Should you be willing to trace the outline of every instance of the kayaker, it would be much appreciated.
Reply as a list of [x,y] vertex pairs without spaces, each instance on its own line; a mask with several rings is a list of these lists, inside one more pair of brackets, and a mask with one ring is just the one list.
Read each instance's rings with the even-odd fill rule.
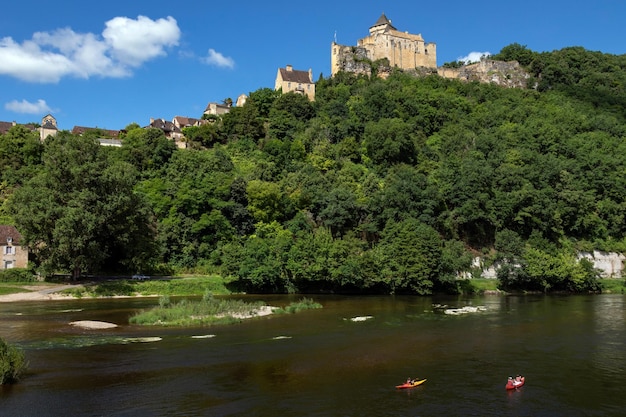
[[516,385],[520,385],[522,382],[521,375],[518,374],[515,378],[514,383]]

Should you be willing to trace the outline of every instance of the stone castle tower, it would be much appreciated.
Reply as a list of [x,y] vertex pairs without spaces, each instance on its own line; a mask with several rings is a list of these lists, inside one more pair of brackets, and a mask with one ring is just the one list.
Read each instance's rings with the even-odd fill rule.
[[369,74],[371,70],[370,62],[386,58],[390,66],[408,70],[422,67],[436,69],[436,43],[426,43],[420,33],[416,35],[398,31],[384,14],[370,27],[368,36],[359,40],[356,47],[340,45],[333,41],[331,47],[331,75],[333,76],[340,71]]

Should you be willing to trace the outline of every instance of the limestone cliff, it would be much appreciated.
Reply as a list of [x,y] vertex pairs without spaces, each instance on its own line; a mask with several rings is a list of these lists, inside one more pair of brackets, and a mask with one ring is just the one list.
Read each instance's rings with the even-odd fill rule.
[[529,80],[530,76],[516,61],[507,62],[484,59],[479,62],[452,69],[441,67],[437,70],[438,74],[444,78],[457,79],[464,81],[477,81],[483,83],[490,83],[509,88],[526,88]]

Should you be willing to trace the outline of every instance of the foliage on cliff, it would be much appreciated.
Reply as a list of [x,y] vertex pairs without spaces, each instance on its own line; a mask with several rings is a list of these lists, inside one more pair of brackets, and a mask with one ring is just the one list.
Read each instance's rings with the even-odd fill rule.
[[[429,294],[434,291],[456,291],[458,273],[472,273],[471,256],[480,255],[507,266],[501,278],[502,287],[584,291],[595,290],[593,269],[576,266],[575,250],[626,250],[626,58],[573,48],[538,54],[516,44],[502,50],[502,58],[517,60],[532,73],[531,89],[504,89],[493,85],[444,79],[437,76],[414,77],[396,70],[386,80],[342,73],[317,82],[315,103],[295,94],[278,95],[267,87],[250,93],[247,104],[233,110],[204,130],[189,131],[189,149],[174,149],[154,130],[130,129],[121,149],[95,147],[90,152],[107,156],[100,170],[114,180],[113,167],[133,165],[121,188],[128,197],[127,181],[133,177],[132,195],[147,205],[154,219],[155,237],[135,225],[153,224],[139,202],[126,212],[111,201],[92,216],[106,220],[93,230],[101,245],[113,243],[110,222],[126,236],[86,268],[106,269],[109,264],[221,273],[235,277],[239,286],[245,290],[276,292],[335,291]],[[61,160],[75,169],[54,177],[58,184],[30,172],[51,171],[54,145],[46,143],[42,149],[44,165],[39,167],[28,158],[37,153],[27,149],[10,163],[23,168],[24,178],[5,177],[6,194],[26,180],[9,213],[25,229],[48,226],[48,234],[57,229],[23,199],[47,188],[66,193],[66,178],[76,180],[81,168],[65,157]],[[73,207],[80,209],[81,194],[75,189],[63,206],[55,205],[54,214],[60,219]],[[103,188],[100,174],[94,188],[106,196],[119,190],[112,186]],[[0,156],[8,143],[0,136]],[[79,146],[66,137],[67,146]]]

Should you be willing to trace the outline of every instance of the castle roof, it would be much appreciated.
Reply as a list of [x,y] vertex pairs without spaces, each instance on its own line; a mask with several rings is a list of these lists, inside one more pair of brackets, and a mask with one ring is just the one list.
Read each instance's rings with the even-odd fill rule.
[[391,19],[390,21],[383,12],[379,18],[374,24],[371,28],[377,27],[380,26],[388,26],[390,29],[397,30],[391,23]]

